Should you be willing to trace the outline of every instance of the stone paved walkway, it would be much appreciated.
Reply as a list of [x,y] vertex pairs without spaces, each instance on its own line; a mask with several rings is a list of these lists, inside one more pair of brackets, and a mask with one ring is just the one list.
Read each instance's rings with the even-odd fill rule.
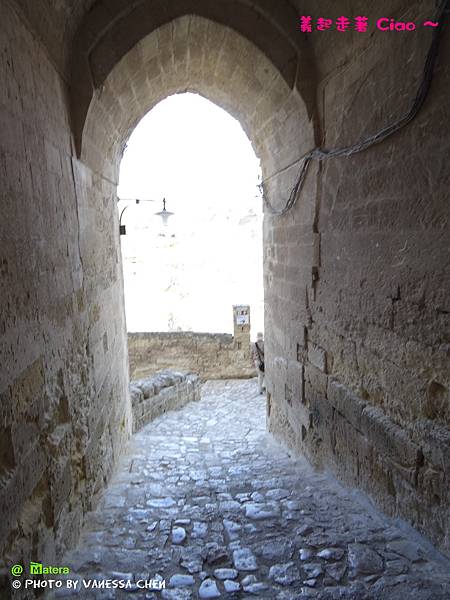
[[166,581],[166,589],[160,592],[144,591],[137,589],[80,592],[77,598],[132,598],[184,600],[198,598],[256,598],[277,600],[350,598],[356,600],[448,600],[450,596],[449,566],[417,539],[362,503],[328,476],[314,472],[302,459],[294,459],[265,432],[265,400],[258,396],[255,381],[240,382],[209,382],[203,387],[203,400],[159,418],[133,437],[129,452],[123,459],[97,511],[90,514],[78,548],[64,559],[81,578],[137,580],[152,579],[159,573]]

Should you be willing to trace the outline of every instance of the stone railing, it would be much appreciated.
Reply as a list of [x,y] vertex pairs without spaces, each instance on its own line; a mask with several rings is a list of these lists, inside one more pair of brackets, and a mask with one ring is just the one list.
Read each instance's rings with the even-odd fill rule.
[[128,333],[128,343],[130,370],[131,379],[146,377],[162,369],[174,369],[198,373],[202,380],[213,379],[234,379],[255,377],[256,373],[251,358],[250,338],[246,344],[230,334],[220,334],[185,332],[173,332],[151,333]]
[[200,399],[200,379],[197,374],[165,370],[147,378],[130,382],[130,393],[132,406],[133,424],[133,433],[137,431],[160,415],[168,411],[180,408],[191,401],[196,401]]

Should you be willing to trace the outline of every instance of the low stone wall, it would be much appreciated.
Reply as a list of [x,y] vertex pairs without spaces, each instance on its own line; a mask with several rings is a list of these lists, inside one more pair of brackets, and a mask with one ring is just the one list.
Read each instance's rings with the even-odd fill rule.
[[151,377],[130,382],[130,394],[132,406],[132,421],[133,433],[137,431],[160,415],[170,410],[180,408],[189,402],[200,400],[200,378],[194,373],[182,373],[174,371],[163,371]]
[[209,379],[234,379],[255,377],[256,373],[251,360],[251,352],[250,343],[245,343],[238,340],[230,334],[218,334],[183,332],[165,332],[161,333],[128,333],[128,347],[131,379],[146,377],[162,369],[174,369],[195,372],[204,380]]

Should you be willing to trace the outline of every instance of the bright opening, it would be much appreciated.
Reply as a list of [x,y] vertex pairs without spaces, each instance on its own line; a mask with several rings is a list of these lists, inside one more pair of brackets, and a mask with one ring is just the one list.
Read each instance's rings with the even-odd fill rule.
[[[119,211],[129,204],[122,217],[127,232],[121,238],[123,260],[127,327],[129,331],[164,331],[233,332],[232,304],[250,304],[253,337],[263,326],[262,233],[262,204],[257,185],[261,176],[260,165],[249,140],[238,121],[216,105],[196,94],[187,93],[169,97],[160,103],[144,117],[131,135],[121,163],[119,189]],[[167,210],[174,213],[166,227],[155,213],[162,210],[164,197],[167,203]],[[155,202],[129,203],[133,199],[150,200]]]

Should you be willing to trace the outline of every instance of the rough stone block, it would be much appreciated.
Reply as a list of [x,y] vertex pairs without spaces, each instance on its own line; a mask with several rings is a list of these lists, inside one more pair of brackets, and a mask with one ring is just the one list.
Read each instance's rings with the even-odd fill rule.
[[70,462],[69,460],[63,458],[59,461],[58,472],[58,476],[54,478],[51,484],[51,493],[54,517],[56,522],[65,502],[68,500],[73,483],[72,478],[72,472]]
[[155,386],[153,382],[146,379],[142,379],[144,380],[138,380],[133,382],[133,388],[138,388],[142,391],[144,399],[146,399],[154,395],[154,394],[158,392],[155,390]]
[[197,372],[203,379],[255,377],[255,370],[250,358],[250,348],[248,342],[248,331],[240,341],[241,347],[236,343],[238,336],[234,337],[228,334],[207,334],[187,332],[165,332],[163,333],[129,333],[128,339],[130,370],[131,377],[135,382],[138,376],[151,376],[164,369],[170,369],[173,377],[173,369]]
[[366,405],[366,403],[362,402],[359,397],[343,385],[330,377],[328,383],[327,397],[336,410],[344,416],[353,426],[356,430],[361,431],[362,427],[361,424],[362,412]]
[[306,364],[304,368],[305,377],[306,385],[306,397],[308,400],[308,395],[315,394],[313,395],[319,394],[323,397],[326,397],[327,394],[328,376],[320,370],[311,364]]
[[305,397],[304,366],[296,361],[289,361],[288,365],[287,374],[287,383],[292,393],[292,399],[295,404],[304,403]]
[[[200,396],[200,379],[197,374],[189,373],[185,374],[177,371],[164,370],[153,376],[130,384],[130,394],[132,398],[132,410],[133,432],[137,431],[146,424],[165,412],[179,408],[183,406],[188,402],[198,400]],[[144,395],[143,388],[152,389],[152,394],[145,397]]]
[[420,433],[420,437],[423,441],[421,446],[425,459],[434,466],[448,473],[448,466],[450,463],[450,431],[441,425],[428,421],[421,421],[415,426]]
[[324,373],[327,373],[327,355],[326,351],[315,344],[311,342],[308,342],[308,359],[313,365],[319,369]]
[[21,460],[28,452],[31,445],[35,445],[39,437],[39,429],[35,423],[22,423],[13,425],[12,430],[12,442],[16,464],[19,464]]
[[420,457],[420,448],[415,444],[404,430],[389,419],[380,409],[370,406],[366,406],[363,410],[361,416],[361,429],[368,439],[382,456],[385,455],[398,464],[408,467],[417,467]]

